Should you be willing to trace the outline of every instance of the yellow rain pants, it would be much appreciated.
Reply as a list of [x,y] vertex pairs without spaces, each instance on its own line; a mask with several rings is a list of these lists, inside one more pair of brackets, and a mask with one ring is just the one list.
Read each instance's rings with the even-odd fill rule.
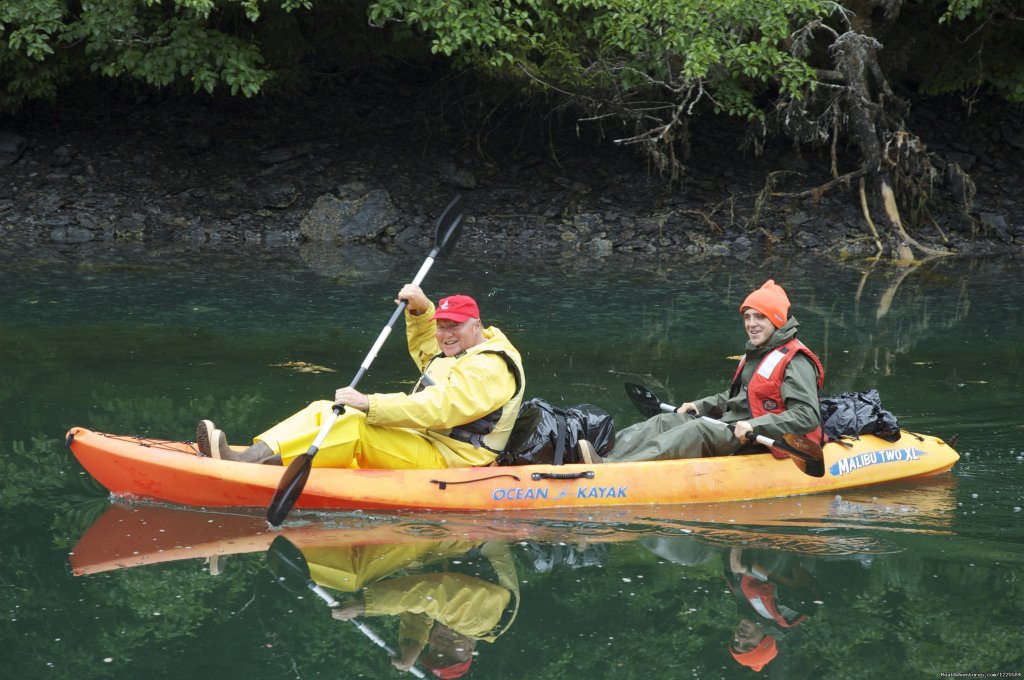
[[[447,463],[431,439],[420,431],[406,428],[386,427],[367,424],[365,413],[349,407],[337,420],[321,445],[313,462],[313,467],[342,467],[408,469],[447,468]],[[254,441],[262,441],[282,456],[282,465],[287,466],[294,457],[305,454],[320,431],[322,423],[332,415],[333,402],[325,400],[315,402],[256,437]]]

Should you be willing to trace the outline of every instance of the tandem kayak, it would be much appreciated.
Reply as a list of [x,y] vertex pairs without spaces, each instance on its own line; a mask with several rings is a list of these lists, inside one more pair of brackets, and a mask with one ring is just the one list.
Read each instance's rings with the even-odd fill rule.
[[[902,430],[900,438],[892,442],[868,434],[824,445],[824,475],[813,478],[790,460],[779,460],[769,453],[736,456],[621,463],[519,466],[416,470],[314,468],[294,507],[309,509],[411,509],[457,511],[480,511],[688,504],[776,498],[840,490],[928,476],[948,471],[960,458],[956,451],[941,439]],[[193,507],[268,507],[284,471],[283,467],[233,462],[199,456],[194,443],[101,433],[76,426],[67,432],[67,444],[86,471],[117,498],[153,499]]]

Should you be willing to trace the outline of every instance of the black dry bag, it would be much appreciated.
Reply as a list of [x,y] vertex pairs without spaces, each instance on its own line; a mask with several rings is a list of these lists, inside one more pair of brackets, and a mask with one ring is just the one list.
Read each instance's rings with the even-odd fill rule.
[[518,417],[504,451],[498,458],[498,465],[557,464],[580,463],[577,445],[582,438],[590,441],[598,455],[604,455],[611,451],[614,441],[614,426],[612,416],[597,406],[584,404],[562,408],[556,407],[541,398],[533,398],[523,403]]
[[870,434],[878,436],[889,441],[894,441],[900,438],[900,428],[896,417],[890,412],[882,408],[879,392],[872,389],[864,392],[846,392],[820,400],[823,432],[827,439],[837,439],[843,436],[857,436],[863,434]]

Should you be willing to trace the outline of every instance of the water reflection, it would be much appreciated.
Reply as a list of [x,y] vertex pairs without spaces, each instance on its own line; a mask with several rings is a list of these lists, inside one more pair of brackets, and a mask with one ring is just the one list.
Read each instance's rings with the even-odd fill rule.
[[[778,655],[786,637],[815,613],[822,602],[823,588],[815,574],[819,557],[803,553],[763,548],[715,547],[689,537],[644,537],[639,542],[661,558],[672,563],[691,568],[698,568],[708,564],[720,563],[726,584],[736,603],[735,625],[727,645],[731,656],[742,665],[759,672]],[[858,556],[867,565],[871,559]]]
[[328,588],[346,595],[339,602],[328,595],[332,619],[355,622],[356,618],[395,617],[399,621],[395,650],[380,642],[389,653],[393,667],[419,675],[418,664],[440,678],[459,678],[469,670],[479,641],[492,643],[513,624],[519,607],[519,581],[509,544],[499,541],[425,541],[412,544],[386,545],[308,545],[301,549],[281,535],[272,544],[267,557],[272,571],[281,578],[301,570],[318,589]]
[[[1024,526],[1021,442],[1020,262],[994,260],[929,262],[907,274],[812,258],[778,258],[736,269],[730,262],[669,262],[653,265],[502,261],[458,254],[429,278],[432,293],[472,287],[528,356],[529,392],[558,404],[593,403],[608,408],[621,428],[638,419],[621,386],[625,380],[650,384],[664,399],[679,402],[716,389],[735,366],[722,348],[736,347],[735,306],[753,286],[770,277],[788,284],[807,340],[827,364],[826,394],[876,387],[904,427],[961,439],[956,488],[913,486],[747,504],[628,509],[621,512],[446,517],[435,515],[298,515],[288,537],[397,545],[426,540],[498,541],[507,544],[516,561],[523,601],[515,623],[493,644],[483,643],[468,675],[479,677],[753,677],[728,651],[739,613],[726,585],[723,555],[734,547],[808,557],[825,591],[816,612],[779,641],[779,654],[761,673],[781,677],[939,677],[941,673],[1024,669]],[[263,557],[274,537],[261,517],[175,511],[158,517],[141,506],[108,506],[107,493],[90,482],[60,441],[68,426],[86,423],[106,431],[190,438],[198,414],[214,414],[232,431],[256,431],[337,384],[337,374],[296,373],[279,365],[298,360],[351,374],[389,311],[397,282],[419,263],[398,260],[315,272],[301,261],[261,263],[259,295],[254,295],[251,263],[221,258],[157,261],[152,253],[139,256],[145,267],[124,267],[126,256],[80,253],[55,263],[20,262],[0,267],[0,358],[5,380],[0,383],[0,506],[6,514],[2,585],[6,598],[5,672],[20,677],[378,677],[394,672],[376,648],[359,658],[365,637],[328,617],[321,602],[304,610],[271,579]],[[385,347],[368,378],[374,391],[406,390],[407,358],[399,342]],[[686,538],[712,557],[691,567],[658,555],[648,544]],[[65,579],[63,558],[81,535],[70,563],[79,577]],[[398,630],[383,620],[372,622],[393,640]]]
[[[382,668],[418,670],[429,677],[433,668],[446,668],[447,677],[501,677],[501,667],[539,677],[562,677],[555,668],[620,663],[640,667],[649,662],[643,636],[653,645],[686,646],[685,661],[701,676],[729,677],[759,665],[777,677],[821,677],[803,669],[821,650],[837,653],[821,636],[835,636],[842,619],[855,628],[902,616],[902,604],[871,612],[881,599],[907,603],[920,592],[918,571],[943,570],[932,561],[947,558],[958,505],[952,475],[912,484],[877,488],[849,496],[824,495],[754,502],[667,507],[620,508],[599,512],[457,514],[439,513],[301,513],[281,531],[270,529],[261,514],[197,511],[153,505],[115,503],[84,532],[69,558],[72,574],[94,581],[90,590],[118,595],[126,585],[146,595],[149,609],[167,610],[182,584],[193,583],[213,598],[191,614],[201,620],[213,611],[256,611],[258,625],[230,629],[240,645],[273,644],[270,654],[279,666],[281,649],[320,649],[300,666],[303,677],[316,675],[338,661],[333,641],[344,640],[344,659],[359,668],[340,677],[381,676]],[[283,581],[272,554],[283,541],[293,546],[302,567],[299,601],[278,585]],[[986,546],[990,560],[1020,559],[1019,550]],[[330,609],[310,594],[306,581],[318,587]],[[587,644],[561,649],[582,635]],[[590,668],[592,677],[618,677]],[[848,605],[864,599],[867,611]],[[912,632],[906,644],[916,644],[918,632]],[[216,592],[203,583],[224,583]],[[355,620],[360,634],[343,621]],[[139,671],[130,663],[124,673]]]

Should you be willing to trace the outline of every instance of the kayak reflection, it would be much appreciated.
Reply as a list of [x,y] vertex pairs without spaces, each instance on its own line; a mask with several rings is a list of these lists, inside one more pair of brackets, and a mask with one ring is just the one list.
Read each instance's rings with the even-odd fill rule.
[[956,510],[955,477],[940,476],[843,495],[824,494],[746,502],[699,504],[684,506],[642,506],[588,510],[569,509],[495,514],[463,513],[353,513],[299,514],[302,520],[279,531],[271,529],[260,513],[203,511],[147,504],[113,504],[85,531],[69,556],[71,572],[77,576],[151,564],[199,558],[209,561],[211,571],[217,572],[224,557],[266,551],[276,536],[284,535],[303,550],[316,545],[413,545],[445,540],[454,542],[519,541],[569,545],[632,541],[643,535],[649,540],[679,536],[702,537],[701,545],[746,545],[752,540],[784,550],[823,554],[874,553],[901,549],[893,543],[898,534],[948,533]]
[[[823,632],[839,630],[838,618],[869,629],[880,622],[864,620],[856,601],[883,603],[893,596],[872,591],[872,581],[887,582],[942,569],[917,563],[931,554],[949,558],[949,533],[957,515],[957,499],[952,481],[872,490],[871,495],[825,495],[747,503],[619,509],[606,513],[484,514],[444,513],[298,513],[282,531],[271,530],[261,514],[206,512],[150,505],[113,504],[82,536],[69,560],[76,576],[131,570],[81,584],[83,593],[139,587],[148,594],[179,583],[195,587],[206,604],[195,613],[240,610],[260,621],[281,621],[269,628],[233,626],[238,642],[290,660],[296,644],[324,649],[340,640],[361,665],[343,677],[378,677],[393,664],[432,675],[432,663],[455,675],[469,662],[465,677],[494,677],[504,668],[523,669],[523,677],[549,677],[560,664],[590,664],[592,650],[617,648],[626,663],[640,663],[649,638],[674,647],[705,677],[738,677],[760,664],[772,676],[817,658]],[[302,565],[297,584],[306,597],[300,609],[267,572],[274,543],[289,542]],[[574,637],[590,639],[551,658],[525,653],[563,629],[571,621]],[[390,648],[386,656],[367,643],[369,629]],[[311,656],[302,671],[321,672],[328,662]],[[167,600],[154,599],[153,604],[166,609]]]

